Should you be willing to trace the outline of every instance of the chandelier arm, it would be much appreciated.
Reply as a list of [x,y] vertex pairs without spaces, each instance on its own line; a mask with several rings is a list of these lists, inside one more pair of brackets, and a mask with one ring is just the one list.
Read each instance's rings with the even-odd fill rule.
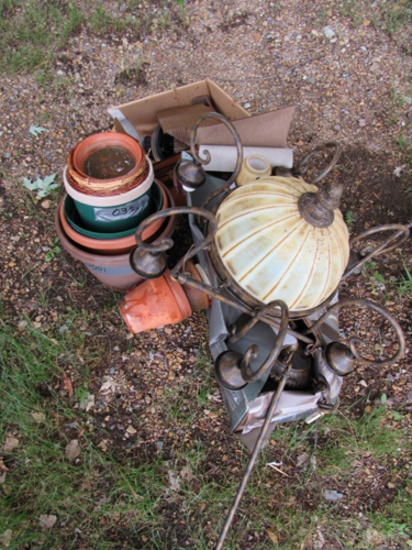
[[335,148],[336,150],[332,159],[329,164],[314,176],[308,183],[312,184],[316,184],[320,182],[332,169],[339,161],[343,151],[342,145],[338,142],[334,141],[329,141],[331,142],[326,142],[318,146],[312,151],[306,155],[301,160],[297,165],[293,172],[298,176],[303,175],[308,171],[309,167],[309,162],[317,153],[322,152],[327,149]]
[[350,248],[352,248],[353,244],[374,234],[387,231],[395,231],[395,233],[389,237],[382,243],[365,256],[361,258],[353,264],[353,263],[349,265],[347,271],[343,274],[342,279],[344,279],[355,273],[359,273],[359,269],[368,261],[372,258],[393,250],[402,244],[409,236],[412,223],[406,224],[389,224],[377,226],[369,229],[359,234],[350,241]]
[[401,359],[404,355],[406,344],[405,337],[399,324],[390,314],[386,309],[378,304],[362,298],[349,298],[337,302],[328,308],[324,314],[312,326],[305,330],[305,333],[313,332],[323,325],[326,319],[332,314],[336,312],[343,307],[354,306],[366,307],[379,314],[387,320],[391,325],[397,337],[399,347],[396,353],[391,357],[385,360],[376,359],[372,360],[365,357],[358,351],[358,345],[362,342],[360,339],[353,337],[349,339],[349,346],[351,351],[357,360],[366,365],[385,367],[391,365]]
[[275,300],[263,308],[266,310],[277,308],[281,308],[281,319],[279,327],[279,331],[272,349],[265,361],[256,371],[252,371],[249,361],[242,360],[241,365],[241,373],[244,380],[250,383],[262,378],[274,365],[280,353],[288,330],[289,316],[289,312],[286,303],[281,300]]
[[227,193],[239,174],[243,160],[243,146],[238,132],[233,124],[224,116],[219,113],[213,112],[209,112],[201,116],[194,125],[191,131],[190,147],[192,156],[196,162],[202,165],[208,164],[210,161],[210,155],[209,151],[204,151],[206,158],[201,158],[198,153],[196,141],[198,128],[202,122],[210,118],[218,120],[226,126],[232,134],[234,139],[237,153],[236,163],[235,168],[231,176],[223,186],[216,190],[207,197],[202,207],[207,208],[211,201],[222,193]]

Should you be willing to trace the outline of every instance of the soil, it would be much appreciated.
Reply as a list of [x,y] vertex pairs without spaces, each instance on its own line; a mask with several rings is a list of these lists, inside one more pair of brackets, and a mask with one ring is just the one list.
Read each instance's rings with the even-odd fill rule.
[[[110,31],[103,38],[86,31],[70,37],[67,47],[57,55],[53,83],[43,88],[32,75],[2,76],[1,107],[0,256],[3,316],[23,331],[27,320],[49,335],[65,329],[61,321],[74,311],[77,330],[87,333],[87,354],[90,374],[88,393],[96,397],[88,412],[96,443],[135,464],[151,460],[161,452],[164,460],[173,461],[182,444],[190,452],[198,439],[209,449],[204,459],[204,475],[217,483],[226,483],[220,465],[240,478],[248,452],[230,431],[213,370],[207,342],[208,327],[205,313],[197,313],[182,323],[131,337],[117,311],[116,300],[121,296],[106,288],[67,254],[55,249],[54,213],[63,191],[36,202],[34,194],[22,186],[24,176],[32,180],[55,173],[59,182],[69,149],[87,135],[113,128],[107,108],[209,77],[252,114],[294,105],[296,109],[288,140],[297,161],[319,143],[338,140],[344,148],[343,158],[327,179],[345,185],[342,209],[353,236],[370,227],[386,223],[406,223],[412,220],[411,156],[399,144],[401,139],[412,140],[412,117],[411,60],[407,32],[389,35],[380,18],[374,19],[377,6],[356,21],[344,10],[345,2],[262,2],[254,0],[219,3],[200,0],[186,3],[184,19],[176,3],[165,28],[155,24],[149,33],[120,35]],[[409,277],[412,264],[412,244],[410,239],[395,250],[374,260],[375,267],[342,283],[341,295],[361,297],[383,304],[400,322],[406,338],[406,357],[388,368],[358,366],[345,380],[341,398],[342,406],[353,405],[351,413],[357,416],[386,397],[386,404],[409,418],[412,407],[412,379],[410,375],[410,353],[412,341],[411,292],[401,296],[396,290],[396,283]],[[391,462],[384,468],[365,457],[356,480],[344,489],[351,496],[333,512],[351,517],[371,508],[379,511],[393,498],[403,481],[390,475]],[[190,541],[190,526],[180,524],[179,509],[165,498],[165,537],[174,532],[173,538],[163,541],[166,549]],[[341,329],[346,335],[357,329],[376,348],[378,335],[365,315],[342,314]],[[316,505],[315,477],[289,501],[304,503],[308,510]],[[129,538],[123,524],[107,535],[118,541],[120,532],[131,548],[144,548],[144,527],[139,541]],[[238,547],[247,548],[266,540],[268,535],[251,531]],[[276,488],[300,478],[294,455],[289,461],[291,479],[276,478]],[[385,334],[382,355],[391,355],[397,344],[393,334]],[[184,224],[176,230],[181,249],[189,241]],[[154,21],[160,20],[160,9],[155,2],[141,5],[153,11]],[[316,548],[341,548],[340,543],[332,538]],[[28,132],[34,123],[46,129],[37,138]],[[76,388],[77,374],[64,364],[66,374]],[[137,433],[132,424],[138,415],[140,428]],[[334,35],[328,38],[324,27],[332,28]],[[274,443],[269,452],[283,450]],[[102,2],[108,10],[116,9],[108,2]],[[279,540],[287,545],[287,532]],[[268,507],[276,506],[268,495]],[[377,542],[376,548],[390,548]]]

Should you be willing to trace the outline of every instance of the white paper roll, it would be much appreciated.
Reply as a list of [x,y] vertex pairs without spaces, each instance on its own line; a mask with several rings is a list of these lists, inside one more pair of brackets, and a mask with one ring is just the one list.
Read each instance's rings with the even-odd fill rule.
[[[211,158],[208,164],[202,166],[207,171],[228,172],[233,171],[236,165],[237,151],[235,146],[219,145],[199,145],[199,157],[204,158],[205,156],[204,151],[209,151]],[[243,147],[243,158],[253,155],[260,155],[266,158],[272,167],[279,167],[292,168],[293,164],[293,150],[288,148],[254,147]]]

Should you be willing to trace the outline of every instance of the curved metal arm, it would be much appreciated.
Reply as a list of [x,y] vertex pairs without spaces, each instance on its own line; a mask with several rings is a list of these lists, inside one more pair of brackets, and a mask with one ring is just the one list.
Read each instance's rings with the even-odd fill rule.
[[194,207],[174,207],[161,211],[157,212],[149,216],[139,224],[135,234],[137,245],[136,249],[131,254],[130,261],[132,268],[141,275],[148,278],[154,278],[161,275],[166,268],[166,259],[165,252],[175,244],[172,239],[164,239],[157,244],[144,242],[142,237],[144,230],[154,222],[161,219],[182,214],[191,214],[197,216],[206,218],[209,223],[209,228],[207,233],[202,242],[190,249],[185,256],[180,259],[172,271],[172,277],[179,272],[183,263],[194,256],[200,251],[206,249],[214,238],[217,228],[217,221],[214,215],[209,211],[202,208]]
[[[263,308],[267,314],[269,309],[272,310],[279,307],[281,311],[281,319],[278,333],[273,347],[270,353],[262,365],[255,371],[251,370],[250,362],[252,358],[256,358],[258,350],[257,345],[251,345],[246,352],[241,362],[240,366],[242,378],[248,383],[253,382],[261,378],[272,368],[278,357],[282,348],[287,332],[289,320],[289,313],[287,304],[281,300],[275,300]],[[256,320],[250,327],[254,325]]]
[[190,143],[191,154],[196,162],[202,165],[208,164],[210,161],[210,155],[209,151],[204,151],[205,155],[205,159],[200,157],[196,149],[196,144],[197,130],[202,122],[210,118],[218,120],[226,126],[232,134],[234,139],[237,152],[237,158],[235,168],[228,181],[221,187],[208,196],[203,206],[207,208],[208,204],[216,197],[222,193],[227,191],[235,181],[239,173],[243,160],[243,148],[239,134],[233,124],[222,114],[213,112],[209,112],[199,117],[192,129]]
[[332,159],[328,165],[322,170],[313,177],[308,183],[315,184],[321,181],[331,170],[335,166],[339,160],[343,151],[342,145],[338,142],[327,142],[318,146],[311,152],[304,156],[293,171],[297,175],[304,175],[308,171],[309,167],[309,160],[313,158],[317,153],[322,152],[326,149],[335,148],[336,150]]
[[[216,359],[215,366],[216,375],[221,384],[227,388],[234,391],[241,389],[250,383],[264,377],[273,367],[281,351],[288,328],[288,324],[289,318],[287,305],[282,300],[275,300],[263,308],[268,309],[280,308],[282,317],[276,339],[272,349],[263,364],[259,367],[257,371],[253,371],[251,367],[251,360],[256,358],[258,354],[258,346],[254,344],[250,345],[243,356],[240,352],[230,350],[226,350]],[[254,323],[249,323],[249,329]]]
[[411,224],[411,223],[407,224],[389,224],[377,226],[361,233],[350,241],[350,248],[352,249],[353,244],[374,234],[386,231],[396,231],[393,235],[385,240],[382,244],[378,246],[365,256],[355,263],[350,265],[348,270],[343,274],[342,279],[347,277],[356,272],[360,273],[359,268],[362,266],[373,257],[383,254],[397,247],[409,237]]
[[357,349],[357,345],[363,341],[355,337],[349,338],[349,348],[356,359],[364,364],[372,366],[388,366],[398,361],[404,355],[405,347],[405,338],[402,330],[399,324],[389,313],[385,308],[373,302],[359,298],[350,298],[337,302],[328,308],[326,311],[317,322],[306,330],[305,333],[314,332],[322,325],[329,316],[341,308],[348,306],[363,306],[373,310],[383,316],[392,326],[398,339],[399,345],[399,349],[393,356],[386,360],[371,360],[363,357]]

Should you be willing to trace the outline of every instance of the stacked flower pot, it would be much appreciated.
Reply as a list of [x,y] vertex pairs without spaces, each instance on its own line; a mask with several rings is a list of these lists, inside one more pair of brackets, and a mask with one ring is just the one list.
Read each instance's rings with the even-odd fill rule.
[[[143,280],[131,267],[129,260],[130,251],[136,247],[135,232],[140,222],[153,213],[175,205],[168,189],[160,182],[155,179],[152,165],[139,143],[126,134],[114,132],[106,132],[92,135],[81,141],[69,152],[63,177],[66,193],[59,205],[56,214],[56,229],[62,245],[73,258],[82,262],[85,266],[98,280],[114,290],[124,291],[132,288]],[[175,216],[157,221],[148,227],[142,238],[148,242],[158,242],[172,235],[175,227]]]

